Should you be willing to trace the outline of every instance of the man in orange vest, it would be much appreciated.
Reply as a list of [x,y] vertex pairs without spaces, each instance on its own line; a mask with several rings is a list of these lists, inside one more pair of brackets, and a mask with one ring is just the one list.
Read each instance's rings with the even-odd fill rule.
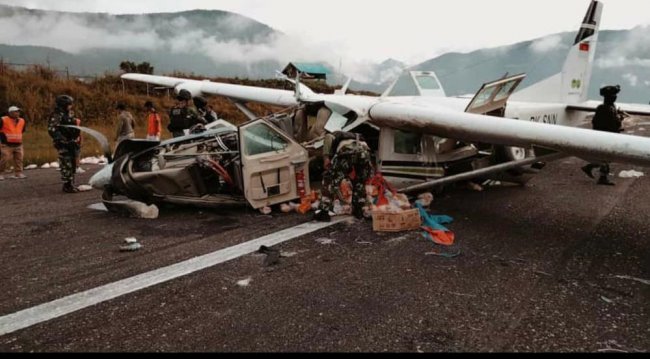
[[23,143],[23,134],[26,128],[26,123],[24,119],[20,117],[20,109],[15,106],[11,106],[8,110],[8,116],[1,117],[0,126],[0,150],[1,154],[0,161],[0,180],[4,180],[3,174],[6,168],[6,163],[13,157],[14,169],[15,175],[9,178],[18,179],[22,179],[26,178],[23,172],[23,158],[24,154]]
[[152,102],[148,100],[145,104],[145,108],[146,108],[148,112],[147,123],[147,135],[146,139],[153,141],[160,141],[161,137],[161,117],[157,112]]

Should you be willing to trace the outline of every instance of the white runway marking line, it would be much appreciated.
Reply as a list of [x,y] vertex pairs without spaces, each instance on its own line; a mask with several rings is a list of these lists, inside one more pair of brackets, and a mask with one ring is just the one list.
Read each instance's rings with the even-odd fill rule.
[[127,294],[171,280],[226,262],[257,251],[263,245],[270,247],[350,219],[350,217],[341,217],[325,223],[309,222],[231,247],[148,272],[46,303],[11,314],[0,317],[0,336],[32,326]]

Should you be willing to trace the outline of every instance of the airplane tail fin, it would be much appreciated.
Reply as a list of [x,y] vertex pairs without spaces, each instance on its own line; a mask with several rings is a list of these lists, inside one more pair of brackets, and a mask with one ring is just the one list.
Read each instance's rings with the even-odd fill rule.
[[562,72],[552,76],[528,87],[513,95],[511,99],[517,101],[556,102],[573,104],[587,101],[592,69],[595,55],[601,16],[602,16],[603,4],[597,0],[592,0],[578,33],[566,59]]

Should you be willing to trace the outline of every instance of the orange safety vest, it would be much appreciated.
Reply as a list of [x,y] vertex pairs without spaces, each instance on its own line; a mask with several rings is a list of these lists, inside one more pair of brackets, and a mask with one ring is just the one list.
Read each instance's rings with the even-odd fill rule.
[[159,134],[161,129],[161,122],[160,115],[157,113],[150,113],[148,116],[148,124],[147,135],[151,136],[155,136]]
[[2,132],[4,133],[8,143],[13,144],[22,144],[23,131],[25,126],[25,121],[23,118],[19,118],[17,122],[12,118],[6,116],[2,118],[3,125],[2,128]]

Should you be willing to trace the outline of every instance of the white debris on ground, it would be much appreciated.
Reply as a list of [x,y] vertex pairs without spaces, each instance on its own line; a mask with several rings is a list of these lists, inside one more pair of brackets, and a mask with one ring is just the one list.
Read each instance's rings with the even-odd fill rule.
[[119,247],[120,251],[136,251],[142,248],[143,246],[139,243],[135,237],[127,237],[129,238],[125,238],[123,242],[124,244]]
[[107,159],[103,156],[96,156],[94,157],[87,157],[80,160],[80,164],[87,164],[102,165],[107,164]]
[[260,208],[260,210],[259,210],[261,214],[266,215],[270,215],[272,213],[272,209],[269,207],[262,207],[264,208]]
[[109,211],[103,203],[96,203],[88,206],[86,207],[89,209],[101,211]]
[[249,286],[250,283],[252,279],[253,278],[249,277],[247,278],[236,282],[237,285],[241,287],[245,287]]
[[50,168],[50,164],[48,163],[43,164],[40,168],[43,169],[48,169]]
[[93,188],[92,186],[88,185],[80,185],[79,187],[78,185],[78,190],[81,192],[91,191]]
[[289,258],[294,256],[298,254],[297,252],[285,252],[284,251],[280,252],[280,254],[281,257]]
[[128,199],[126,200],[120,200],[104,201],[104,205],[112,212],[127,216],[132,218],[147,219],[157,219],[159,215],[159,209],[155,204],[149,205],[141,202]]
[[333,244],[334,242],[334,240],[327,238],[319,238],[315,240],[315,241],[321,244],[326,245]]
[[645,175],[643,172],[639,172],[634,170],[631,170],[627,171],[621,171],[619,175],[620,178],[639,178],[644,176]]
[[32,164],[29,165],[23,168],[26,170],[30,170],[37,169],[38,167],[38,165]]
[[58,162],[52,162],[49,164],[50,168],[58,168],[60,167]]

